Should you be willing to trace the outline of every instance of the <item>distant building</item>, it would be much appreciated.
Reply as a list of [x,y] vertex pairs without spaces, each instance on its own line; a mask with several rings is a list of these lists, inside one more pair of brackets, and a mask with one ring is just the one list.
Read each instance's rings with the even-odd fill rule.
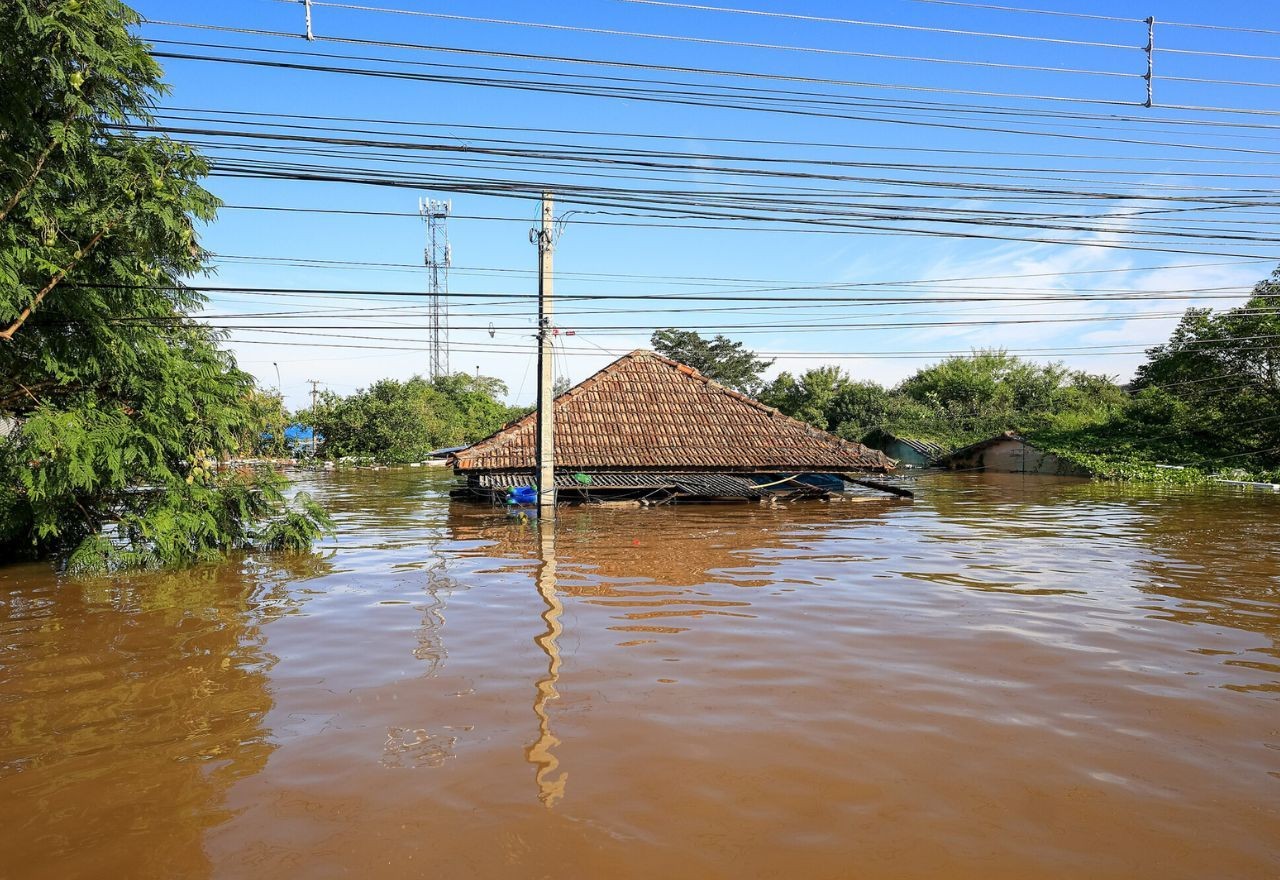
[[863,438],[863,443],[869,447],[883,452],[899,464],[909,467],[930,467],[937,466],[939,460],[948,452],[942,444],[929,440],[902,437],[878,428]]
[[1054,454],[1037,448],[1015,432],[1006,432],[957,450],[942,458],[939,464],[953,470],[983,470],[993,472],[1020,473],[1065,476],[1091,476],[1089,471]]
[[[838,476],[847,473],[887,473],[894,463],[881,452],[822,431],[713,381],[692,368],[641,349],[619,359],[555,399],[556,447],[556,487],[562,501],[643,500],[647,501],[758,499],[780,494],[825,495],[844,486]],[[466,478],[466,492],[481,497],[505,496],[508,490],[535,485],[536,411],[450,457],[456,473]]]

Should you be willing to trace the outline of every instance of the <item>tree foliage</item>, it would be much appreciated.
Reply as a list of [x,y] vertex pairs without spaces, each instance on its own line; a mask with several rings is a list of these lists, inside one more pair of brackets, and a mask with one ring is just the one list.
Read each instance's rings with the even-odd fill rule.
[[[1280,269],[1271,278],[1257,284],[1250,299],[1242,306],[1218,313],[1208,309],[1189,309],[1167,343],[1148,350],[1148,362],[1138,370],[1135,386],[1141,388],[1156,385],[1181,387],[1178,397],[1203,404],[1212,400],[1241,416],[1257,409],[1280,409]],[[1215,377],[1222,377],[1219,382],[1205,381]]]
[[1070,370],[1058,363],[1036,364],[997,350],[982,350],[924,367],[894,388],[853,380],[835,366],[819,367],[797,376],[784,372],[760,392],[761,399],[784,412],[851,439],[860,439],[877,428],[902,436],[960,446],[1010,429],[1025,434],[1040,446],[1073,459],[1102,474],[1124,478],[1173,479],[1155,465],[1186,465],[1201,473],[1230,472],[1280,481],[1280,272],[1258,284],[1245,305],[1220,312],[1189,308],[1167,342],[1149,349],[1132,388],[1124,390],[1110,377]]
[[1058,364],[1033,364],[999,350],[981,350],[968,357],[952,357],[922,369],[891,390],[873,382],[855,381],[833,365],[811,369],[797,378],[784,371],[761,393],[761,400],[791,415],[850,439],[861,439],[875,429],[958,446],[1008,430],[1031,431],[1052,425],[1069,424],[1106,418],[1125,402],[1124,392],[1109,378],[1071,371]]
[[772,360],[760,359],[741,342],[734,342],[720,334],[709,340],[694,331],[663,329],[652,333],[651,344],[658,353],[698,370],[702,374],[726,386],[748,394],[759,392],[763,372],[773,364]]
[[319,454],[330,458],[367,457],[389,463],[422,461],[432,449],[465,444],[483,438],[524,412],[502,404],[499,398],[508,392],[498,379],[459,373],[428,380],[416,376],[406,381],[384,379],[347,397],[325,392],[316,408],[299,414],[299,420],[314,425],[323,440]]
[[220,336],[187,316],[204,301],[181,280],[203,270],[206,254],[197,241],[195,224],[213,219],[218,201],[200,185],[207,163],[187,145],[132,133],[131,124],[149,121],[148,106],[164,89],[159,68],[130,29],[139,22],[134,12],[115,0],[9,0],[0,17],[0,223],[0,431],[0,559],[21,555],[62,556],[78,568],[175,565],[212,558],[233,547],[307,547],[325,523],[322,513],[304,496],[287,505],[278,476],[220,468],[217,462],[251,447],[263,433],[265,404],[249,377],[219,348]]
[[1250,299],[1242,306],[1221,312],[1189,308],[1167,342],[1148,350],[1148,361],[1138,369],[1132,402],[1115,418],[1051,438],[1060,445],[1144,461],[1190,465],[1206,471],[1239,471],[1280,480],[1280,274],[1258,283]]

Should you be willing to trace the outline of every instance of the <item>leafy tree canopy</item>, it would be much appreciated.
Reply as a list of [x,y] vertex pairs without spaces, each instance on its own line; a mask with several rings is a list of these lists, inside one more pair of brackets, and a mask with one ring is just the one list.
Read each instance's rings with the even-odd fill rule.
[[286,506],[280,479],[270,474],[230,470],[217,463],[254,445],[271,407],[218,344],[218,335],[188,317],[204,300],[180,282],[205,266],[194,224],[213,219],[218,201],[199,185],[208,168],[201,157],[183,143],[133,134],[129,124],[149,121],[148,105],[165,91],[160,69],[131,31],[139,17],[117,0],[7,0],[0,16],[0,271],[0,560],[22,555],[63,557],[75,568],[176,565],[216,557],[232,547],[307,547],[324,524],[323,514],[304,497]]
[[428,380],[416,376],[406,381],[384,379],[347,397],[325,392],[316,408],[297,415],[301,421],[314,425],[323,439],[320,454],[331,458],[368,457],[390,463],[421,461],[433,449],[470,443],[492,433],[523,412],[507,406],[498,399],[508,393],[504,384],[493,378],[459,373]]
[[787,371],[781,374],[761,392],[761,400],[787,414],[846,437],[857,438],[886,422],[900,407],[893,394],[878,383],[852,380],[840,367],[825,366],[808,370],[797,378]]
[[1208,309],[1189,309],[1167,343],[1148,350],[1148,362],[1138,370],[1135,387],[1142,388],[1154,385],[1177,386],[1179,397],[1204,403],[1212,399],[1235,414],[1244,416],[1260,407],[1273,409],[1280,406],[1280,269],[1271,278],[1256,285],[1250,299],[1242,306],[1218,313]]
[[1095,422],[1125,403],[1125,393],[1108,378],[1070,371],[1059,364],[1042,365],[1025,361],[999,350],[984,350],[967,357],[953,357],[924,368],[891,390],[874,382],[856,382],[835,366],[813,368],[797,378],[784,371],[762,392],[761,399],[791,415],[851,439],[860,439],[877,428],[914,438],[935,440],[957,446],[1007,430],[1029,430],[1082,417]]
[[851,379],[836,367],[817,367],[797,377],[785,372],[760,393],[762,400],[792,415],[851,439],[864,439],[873,429],[958,446],[1008,430],[1023,432],[1040,446],[1070,457],[1101,473],[1164,480],[1177,472],[1155,469],[1154,464],[1187,465],[1203,473],[1222,472],[1280,481],[1280,272],[1258,284],[1246,304],[1229,310],[1189,309],[1167,343],[1151,348],[1131,390],[1122,388],[1110,377],[1069,370],[1060,364],[1031,363],[1000,350],[982,350],[924,367],[893,389]]
[[1140,460],[1192,465],[1208,471],[1239,470],[1280,481],[1280,271],[1259,283],[1244,305],[1221,312],[1189,308],[1167,343],[1148,349],[1148,361],[1138,369],[1132,403],[1119,416],[1098,426],[1084,426],[1072,436],[1054,438],[1064,445],[1131,456]]
[[740,342],[734,342],[721,335],[706,339],[696,332],[673,329],[663,329],[652,333],[651,344],[658,353],[698,370],[702,374],[726,386],[748,394],[756,394],[761,387],[761,375],[774,361],[760,359]]

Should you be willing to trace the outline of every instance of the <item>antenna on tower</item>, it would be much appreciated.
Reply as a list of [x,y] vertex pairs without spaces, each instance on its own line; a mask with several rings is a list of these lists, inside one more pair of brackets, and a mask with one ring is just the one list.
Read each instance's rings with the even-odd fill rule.
[[428,270],[429,284],[429,309],[430,337],[429,341],[430,363],[430,378],[449,375],[448,328],[448,276],[452,257],[447,228],[447,217],[451,210],[451,201],[420,198],[419,203],[420,214],[427,226],[427,242],[424,252],[424,262]]

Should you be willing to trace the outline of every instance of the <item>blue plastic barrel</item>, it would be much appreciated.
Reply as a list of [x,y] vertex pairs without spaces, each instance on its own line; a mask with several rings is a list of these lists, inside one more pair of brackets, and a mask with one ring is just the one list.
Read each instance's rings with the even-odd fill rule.
[[507,500],[509,504],[536,504],[538,499],[538,494],[535,487],[527,486],[512,487],[509,491]]

